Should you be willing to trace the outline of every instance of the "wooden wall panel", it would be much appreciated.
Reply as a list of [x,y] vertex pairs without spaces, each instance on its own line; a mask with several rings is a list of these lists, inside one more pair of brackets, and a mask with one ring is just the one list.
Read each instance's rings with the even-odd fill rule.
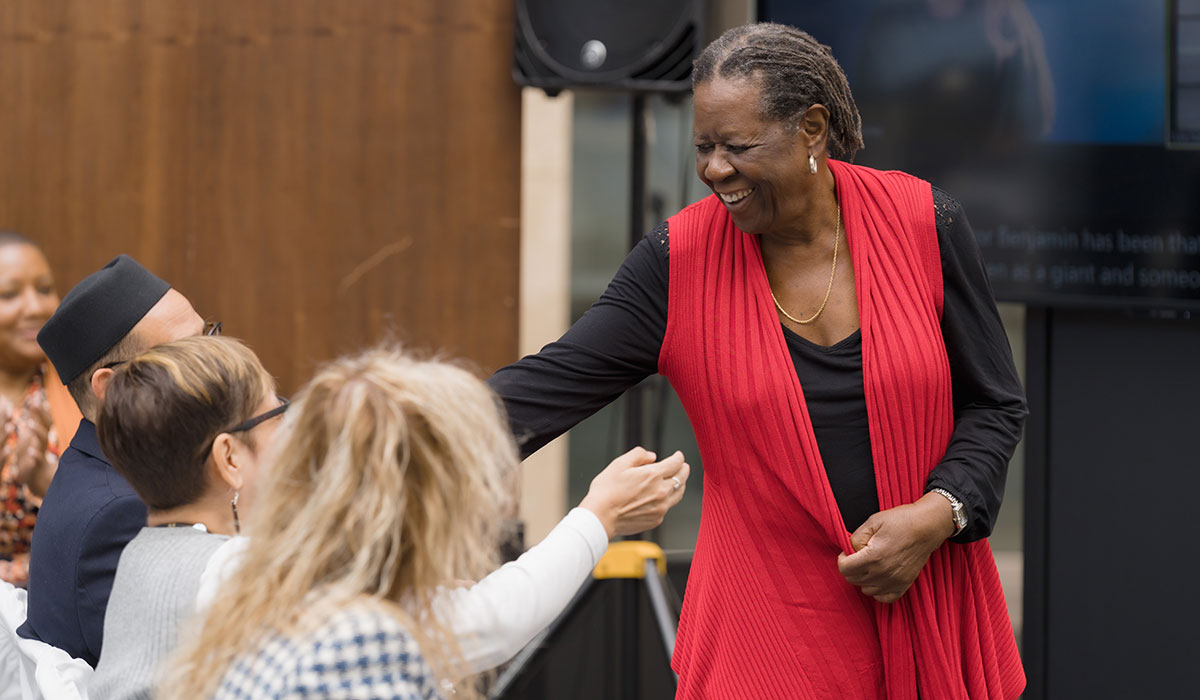
[[510,77],[513,0],[0,0],[0,226],[19,230],[44,244],[63,291],[118,253],[128,251],[191,298],[198,311],[256,347],[285,390],[295,389],[321,360],[389,337],[467,357],[487,371],[516,357],[519,230],[520,93]]

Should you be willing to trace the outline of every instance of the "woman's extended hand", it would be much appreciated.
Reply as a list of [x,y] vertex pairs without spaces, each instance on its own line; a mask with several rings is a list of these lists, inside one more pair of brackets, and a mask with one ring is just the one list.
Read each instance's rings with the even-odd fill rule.
[[679,502],[684,493],[690,469],[681,452],[677,451],[665,460],[655,463],[656,455],[640,447],[636,447],[612,461],[604,470],[593,479],[588,494],[579,505],[595,514],[602,522],[610,538],[617,535],[632,535],[658,526],[669,509]]
[[912,504],[904,505],[876,513],[854,532],[851,537],[854,555],[838,554],[838,569],[848,581],[879,602],[888,603],[896,601],[907,591],[934,550],[955,532],[949,500],[936,493],[929,493]]

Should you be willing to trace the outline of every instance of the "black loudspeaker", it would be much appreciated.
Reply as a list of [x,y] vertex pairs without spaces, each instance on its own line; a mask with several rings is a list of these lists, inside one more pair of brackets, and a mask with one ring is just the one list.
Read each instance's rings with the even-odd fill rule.
[[701,49],[703,40],[703,0],[517,0],[513,77],[519,84],[542,88],[552,95],[565,88],[594,87],[649,92],[685,92],[689,90],[692,61]]

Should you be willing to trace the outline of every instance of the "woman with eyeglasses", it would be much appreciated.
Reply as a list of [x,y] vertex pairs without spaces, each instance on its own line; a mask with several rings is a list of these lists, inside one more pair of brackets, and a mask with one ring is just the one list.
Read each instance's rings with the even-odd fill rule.
[[100,446],[148,507],[147,525],[122,551],[106,613],[102,652],[91,685],[92,696],[109,700],[150,697],[157,662],[175,646],[181,623],[194,613],[200,578],[214,551],[240,531],[240,514],[253,502],[255,476],[287,403],[276,395],[274,381],[251,350],[233,338],[198,336],[157,346],[117,368],[109,384],[97,423]]
[[[370,686],[370,697],[439,697],[443,680],[458,680],[506,661],[562,611],[603,554],[610,538],[655,528],[683,495],[690,469],[679,452],[656,463],[654,455],[638,448],[616,459],[594,479],[586,497],[544,540],[516,560],[493,572],[501,525],[513,507],[517,455],[495,396],[472,374],[444,362],[420,362],[398,351],[378,350],[333,362],[308,384],[284,429],[275,434],[287,402],[275,396],[275,384],[249,349],[234,339],[194,337],[158,346],[115,370],[98,420],[99,445],[149,508],[148,524],[122,553],[105,620],[103,649],[91,690],[100,699],[149,698],[159,673],[172,674],[155,697],[209,698],[216,692],[217,673],[245,668],[216,668],[236,650],[250,655],[249,664],[291,665],[297,673],[279,677],[268,668],[230,683],[289,683],[286,698],[321,692],[322,682]],[[157,668],[176,644],[185,618],[211,604],[197,629],[204,656]],[[460,683],[456,697],[472,698],[472,686]],[[233,693],[224,684],[218,697],[260,697]],[[361,650],[361,639],[383,641]],[[456,585],[486,575],[475,586]],[[330,652],[349,655],[327,663]],[[314,674],[331,676],[308,686]],[[229,539],[243,528],[249,537]]]
[[329,363],[298,394],[268,465],[258,503],[248,522],[249,542],[239,567],[165,666],[166,678],[157,688],[159,700],[258,698],[440,698],[451,692],[459,700],[480,697],[469,675],[506,660],[564,609],[606,548],[609,537],[653,528],[680,498],[690,470],[679,452],[656,464],[653,455],[637,449],[618,458],[594,479],[587,497],[537,546],[472,586],[455,586],[454,581],[473,580],[493,569],[504,517],[512,508],[518,455],[497,398],[471,373],[444,362],[417,360],[399,351],[380,349]]

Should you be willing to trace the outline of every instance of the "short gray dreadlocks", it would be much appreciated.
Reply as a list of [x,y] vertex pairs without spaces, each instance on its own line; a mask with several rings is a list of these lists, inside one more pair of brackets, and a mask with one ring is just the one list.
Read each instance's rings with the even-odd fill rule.
[[762,88],[764,116],[777,121],[786,121],[797,127],[799,118],[812,104],[823,104],[830,112],[829,152],[833,157],[851,160],[863,146],[861,119],[844,73],[827,46],[821,44],[810,35],[793,27],[776,23],[765,22],[745,25],[728,30],[706,48],[695,61],[692,74],[693,88],[709,81],[715,76],[726,78],[753,77]]

